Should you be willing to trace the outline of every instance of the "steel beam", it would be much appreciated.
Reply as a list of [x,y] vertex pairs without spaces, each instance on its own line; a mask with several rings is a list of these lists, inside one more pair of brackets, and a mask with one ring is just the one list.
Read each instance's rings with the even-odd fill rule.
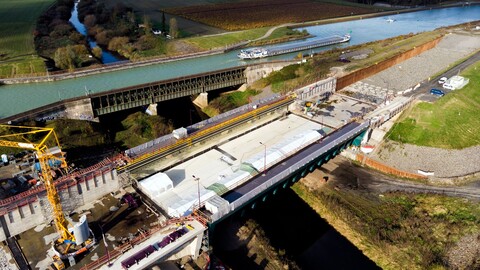
[[123,110],[151,104],[210,91],[228,87],[240,85],[246,83],[246,77],[244,72],[247,67],[238,67],[222,70],[162,81],[155,82],[147,84],[124,88],[98,94],[91,97],[93,111],[95,116],[97,116]]

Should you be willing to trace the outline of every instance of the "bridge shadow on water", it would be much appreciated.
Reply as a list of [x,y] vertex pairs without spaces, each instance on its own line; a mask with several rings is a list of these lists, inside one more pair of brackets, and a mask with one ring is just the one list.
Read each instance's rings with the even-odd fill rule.
[[239,230],[250,218],[262,229],[271,246],[277,251],[284,250],[287,258],[295,262],[302,269],[379,269],[374,263],[316,213],[313,209],[294,193],[292,189],[287,189],[272,196],[265,202],[256,202],[256,209],[246,211],[244,215],[236,214],[217,224],[213,236],[213,251],[224,263],[233,269],[265,269],[269,261],[265,259],[258,263],[256,254],[248,254],[247,244],[253,238],[253,234],[248,236],[247,240],[240,240],[237,235]]

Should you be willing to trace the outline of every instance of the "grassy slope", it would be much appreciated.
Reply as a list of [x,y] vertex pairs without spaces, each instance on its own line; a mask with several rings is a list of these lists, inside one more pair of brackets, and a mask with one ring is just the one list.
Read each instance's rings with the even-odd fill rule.
[[451,149],[459,149],[480,144],[480,120],[478,113],[480,106],[480,74],[477,69],[480,69],[480,63],[477,64],[463,72],[462,75],[470,79],[470,83],[463,89],[454,91],[441,98],[434,103],[420,103],[403,114],[400,121],[396,123],[387,135],[389,139],[405,143]]
[[419,195],[396,193],[384,194],[382,198],[346,190],[335,190],[328,185],[319,190],[308,190],[301,182],[293,186],[294,191],[337,230],[375,262],[383,269],[444,269],[448,249],[463,236],[478,233],[478,222],[480,222],[480,209],[478,204],[470,203],[463,199],[436,195]]
[[227,45],[231,45],[243,41],[248,40],[252,40],[258,38],[262,36],[267,32],[270,27],[263,27],[265,28],[260,28],[242,31],[237,31],[219,35],[195,37],[183,39],[186,42],[194,45],[202,49],[211,49],[221,47],[223,47]]
[[[40,58],[36,57],[33,41],[33,31],[37,17],[55,1],[51,0],[19,0],[15,1],[7,0],[0,0],[0,75],[10,75],[13,73],[20,73],[25,70],[27,73],[44,71],[43,62]],[[13,60],[13,62],[8,61]]]

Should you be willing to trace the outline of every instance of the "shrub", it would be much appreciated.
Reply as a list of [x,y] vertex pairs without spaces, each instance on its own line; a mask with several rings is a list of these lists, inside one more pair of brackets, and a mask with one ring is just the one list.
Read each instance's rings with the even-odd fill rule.
[[113,37],[108,44],[108,50],[115,51],[119,51],[125,47],[129,42],[129,38],[127,37]]

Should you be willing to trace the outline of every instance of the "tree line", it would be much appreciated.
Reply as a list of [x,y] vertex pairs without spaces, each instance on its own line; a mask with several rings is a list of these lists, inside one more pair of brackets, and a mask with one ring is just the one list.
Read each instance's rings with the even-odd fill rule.
[[[39,55],[54,62],[56,68],[64,70],[72,70],[76,68],[101,64],[102,50],[107,49],[116,53],[128,59],[134,59],[149,56],[165,54],[166,48],[165,43],[167,32],[167,27],[164,14],[162,20],[161,27],[163,35],[159,36],[153,34],[154,26],[148,16],[138,17],[133,10],[120,3],[111,8],[107,8],[104,3],[91,0],[83,0],[79,2],[77,7],[79,19],[86,27],[88,37],[94,39],[99,47],[89,48],[87,38],[78,32],[69,21],[74,5],[74,0],[57,0],[55,4],[43,14],[38,19],[34,33],[35,46]],[[178,37],[178,27],[175,19],[170,19],[170,27],[169,37]]]

